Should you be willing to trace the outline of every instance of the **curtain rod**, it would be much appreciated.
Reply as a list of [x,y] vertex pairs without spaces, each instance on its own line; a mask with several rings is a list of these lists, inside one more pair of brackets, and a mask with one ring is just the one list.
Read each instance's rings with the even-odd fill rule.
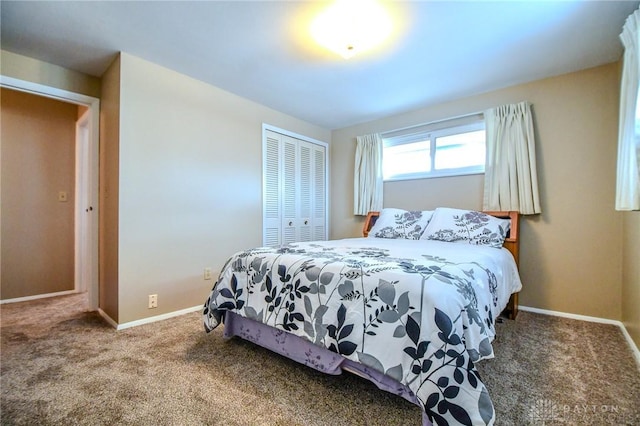
[[402,131],[409,130],[425,126],[457,120],[459,119],[471,117],[477,115],[483,115],[485,111],[477,111],[479,112],[474,112],[457,116],[447,118],[419,124],[404,127],[386,131],[380,133],[381,137],[393,133]]

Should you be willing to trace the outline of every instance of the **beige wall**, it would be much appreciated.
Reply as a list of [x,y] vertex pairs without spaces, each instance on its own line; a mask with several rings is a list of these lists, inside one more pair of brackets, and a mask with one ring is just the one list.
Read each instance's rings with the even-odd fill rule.
[[[536,125],[538,169],[543,214],[522,220],[521,273],[524,285],[520,300],[522,305],[563,312],[621,320],[621,289],[622,217],[614,208],[619,80],[619,64],[615,63],[587,70],[538,81],[438,105],[335,131],[332,137],[332,182],[331,239],[359,235],[363,219],[352,216],[353,202],[352,178],[356,135],[385,131],[485,110],[490,107],[526,100],[532,102]],[[446,206],[482,209],[483,175],[385,183],[385,206],[425,209]]]
[[119,55],[102,76],[100,112],[100,180],[99,240],[99,307],[111,318],[117,322],[118,318],[118,225],[119,163],[120,123],[120,60]]
[[4,76],[52,87],[98,98],[100,97],[100,79],[96,77],[84,74],[55,65],[3,50],[0,53],[0,73]]
[[[203,304],[214,281],[203,281],[203,269],[210,266],[216,275],[230,254],[238,250],[262,244],[262,124],[266,123],[323,141],[329,142],[331,135],[329,131],[278,112],[165,68],[123,53],[121,57],[120,91],[118,268],[119,277],[118,322],[122,323]],[[151,310],[147,309],[148,294],[158,294],[159,308]]]
[[[78,109],[76,105],[2,88],[0,93],[1,101],[1,169],[2,173],[1,204],[2,213],[0,299],[9,299],[74,289],[74,204],[75,174],[75,125]],[[58,191],[67,192],[67,202],[58,202]]]
[[627,330],[634,340],[637,346],[640,347],[640,236],[640,211],[622,213],[624,217],[623,226],[623,268],[622,291],[622,320]]
[[[640,229],[637,212],[620,214],[613,211],[619,70],[617,63],[417,110],[352,127],[329,132],[150,63],[124,54],[122,75],[118,58],[100,81],[3,50],[1,70],[4,75],[77,92],[101,98],[101,177],[100,307],[120,323],[200,304],[213,282],[202,280],[202,268],[209,265],[217,271],[231,251],[260,244],[261,216],[261,122],[331,142],[331,239],[359,235],[362,221],[352,216],[352,181],[355,135],[393,129],[478,111],[504,103],[528,100],[534,104],[538,135],[538,153],[543,215],[523,219],[522,273],[525,284],[522,305],[623,320],[637,343],[640,328],[639,309],[640,297],[637,258]],[[441,205],[465,208],[481,208],[483,175],[385,183],[385,204],[408,208],[431,208]],[[146,310],[147,294],[159,293],[159,309]]]

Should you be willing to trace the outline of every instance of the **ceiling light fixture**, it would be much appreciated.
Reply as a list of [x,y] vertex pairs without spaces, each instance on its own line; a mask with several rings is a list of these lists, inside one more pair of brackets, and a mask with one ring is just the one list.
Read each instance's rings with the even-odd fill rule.
[[317,43],[348,59],[357,54],[371,49],[379,45],[391,34],[393,26],[391,18],[385,8],[378,2],[374,0],[337,0],[312,21],[310,31]]

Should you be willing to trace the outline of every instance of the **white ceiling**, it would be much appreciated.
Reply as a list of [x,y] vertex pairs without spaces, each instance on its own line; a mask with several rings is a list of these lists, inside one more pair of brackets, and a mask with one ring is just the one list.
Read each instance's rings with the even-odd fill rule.
[[96,76],[104,72],[119,50],[177,71],[288,114],[329,129],[335,129],[441,102],[616,61],[623,55],[618,37],[627,16],[638,7],[639,1],[523,1],[515,2],[455,1],[389,2],[401,25],[396,37],[380,51],[347,60],[317,47],[308,39],[307,25],[321,3],[305,1],[114,2],[17,2],[1,0],[0,4],[2,49]]

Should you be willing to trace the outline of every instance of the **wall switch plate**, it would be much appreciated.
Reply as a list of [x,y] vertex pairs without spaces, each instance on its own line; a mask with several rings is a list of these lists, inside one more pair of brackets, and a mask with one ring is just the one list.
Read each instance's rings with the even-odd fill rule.
[[212,272],[211,268],[208,267],[204,269],[204,280],[211,280],[212,278]]
[[153,295],[149,295],[148,306],[149,309],[156,308],[157,308],[158,304],[158,295],[156,294],[151,294]]
[[67,192],[65,191],[59,191],[58,194],[58,201],[61,202],[67,202],[68,200],[67,196]]

